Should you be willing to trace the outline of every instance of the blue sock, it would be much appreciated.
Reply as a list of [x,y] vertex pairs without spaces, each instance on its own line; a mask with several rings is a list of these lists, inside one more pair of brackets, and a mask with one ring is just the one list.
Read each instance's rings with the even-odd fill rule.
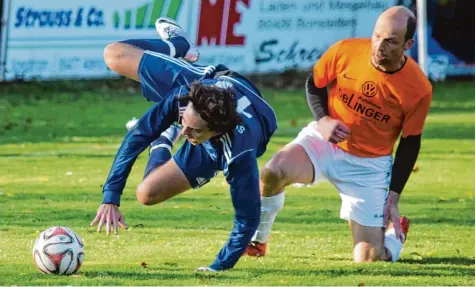
[[152,142],[149,154],[149,160],[146,168],[144,174],[144,178],[148,176],[153,170],[170,160],[172,156],[171,151],[173,143],[178,137],[180,133],[180,127],[174,124],[168,128],[165,132],[163,132],[159,138]]
[[177,58],[185,56],[190,47],[189,43],[182,37],[178,36],[170,39],[166,41],[159,39],[132,39],[121,41],[121,42],[129,44],[135,46],[144,50],[147,50],[167,55],[173,57]]

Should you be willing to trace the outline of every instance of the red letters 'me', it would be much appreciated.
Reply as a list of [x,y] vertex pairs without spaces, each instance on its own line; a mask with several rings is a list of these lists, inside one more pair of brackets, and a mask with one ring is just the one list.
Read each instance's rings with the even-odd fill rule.
[[209,44],[213,41],[217,45],[227,45],[225,46],[236,45],[240,46],[244,45],[244,36],[234,34],[234,28],[236,24],[241,22],[241,14],[236,10],[237,2],[240,1],[248,8],[250,0],[202,0],[200,8],[199,25],[198,30],[197,43],[199,46],[206,43]]

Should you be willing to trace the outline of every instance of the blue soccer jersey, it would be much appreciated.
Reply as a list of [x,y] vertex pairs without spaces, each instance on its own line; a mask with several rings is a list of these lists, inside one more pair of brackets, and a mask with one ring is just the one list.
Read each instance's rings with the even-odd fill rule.
[[192,78],[177,80],[186,73],[176,71],[184,68],[182,63],[170,64],[165,71],[173,76],[168,83],[162,76],[161,81],[166,82],[168,87],[157,88],[156,76],[151,74],[161,70],[157,68],[164,64],[164,55],[142,61],[139,70],[144,97],[158,102],[142,116],[134,128],[127,134],[116,155],[110,172],[103,189],[103,203],[120,204],[120,197],[133,164],[140,153],[165,130],[175,122],[181,123],[181,116],[187,104],[179,102],[176,98],[188,94],[188,85],[196,79],[206,85],[212,85],[233,90],[237,100],[237,110],[243,120],[233,131],[217,136],[202,144],[194,146],[187,141],[179,148],[173,158],[188,180],[193,188],[199,188],[208,182],[221,170],[228,181],[235,213],[233,230],[229,239],[210,267],[216,270],[232,268],[240,258],[259,224],[260,207],[259,176],[257,158],[265,152],[267,144],[277,127],[277,121],[273,109],[265,102],[256,88],[242,76],[231,72],[220,75],[216,71],[223,71],[223,66],[198,69],[192,71]]

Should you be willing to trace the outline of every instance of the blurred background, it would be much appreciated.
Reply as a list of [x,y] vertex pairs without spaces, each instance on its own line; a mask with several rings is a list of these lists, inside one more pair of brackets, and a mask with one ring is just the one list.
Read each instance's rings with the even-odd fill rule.
[[[134,1],[118,0],[113,1],[101,0],[47,0],[43,1],[25,0],[1,0],[0,13],[2,20],[0,39],[0,81],[33,80],[113,78],[117,76],[106,68],[102,56],[103,49],[108,43],[129,38],[157,38],[154,23],[158,17],[165,16],[175,19],[199,45],[202,56],[199,63],[204,65],[222,63],[240,72],[261,75],[269,73],[285,73],[284,81],[292,82],[293,71],[307,71],[332,43],[347,37],[370,37],[376,18],[383,10],[392,5],[406,5],[417,13],[416,0],[373,0],[363,1],[341,0],[147,0]],[[421,2],[426,3],[427,33],[427,47],[425,57],[427,64],[427,73],[432,80],[438,81],[457,76],[473,77],[475,57],[474,1],[452,0],[430,0]],[[418,50],[416,44],[409,54],[418,61]]]

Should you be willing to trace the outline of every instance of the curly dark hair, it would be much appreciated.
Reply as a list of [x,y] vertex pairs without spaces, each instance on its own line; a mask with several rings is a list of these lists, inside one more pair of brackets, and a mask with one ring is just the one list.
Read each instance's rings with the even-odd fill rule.
[[241,122],[241,118],[236,110],[237,106],[235,95],[232,89],[226,89],[211,85],[205,85],[199,82],[194,82],[190,87],[188,96],[178,98],[179,101],[192,102],[194,110],[197,112],[204,121],[208,123],[208,128],[219,133],[225,133],[232,130]]

